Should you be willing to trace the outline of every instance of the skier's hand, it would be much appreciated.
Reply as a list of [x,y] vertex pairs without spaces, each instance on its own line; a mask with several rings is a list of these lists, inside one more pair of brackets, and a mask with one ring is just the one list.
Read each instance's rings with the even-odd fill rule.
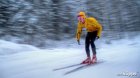
[[101,37],[97,36],[96,39],[99,39]]
[[80,44],[80,40],[77,40],[78,44],[79,46]]

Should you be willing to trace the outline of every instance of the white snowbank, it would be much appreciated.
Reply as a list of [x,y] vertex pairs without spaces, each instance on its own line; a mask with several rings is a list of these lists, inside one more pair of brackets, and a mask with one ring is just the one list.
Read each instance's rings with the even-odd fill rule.
[[7,41],[1,40],[0,41],[0,55],[4,55],[16,53],[21,52],[30,51],[39,50],[39,49],[33,46],[24,44],[19,44]]

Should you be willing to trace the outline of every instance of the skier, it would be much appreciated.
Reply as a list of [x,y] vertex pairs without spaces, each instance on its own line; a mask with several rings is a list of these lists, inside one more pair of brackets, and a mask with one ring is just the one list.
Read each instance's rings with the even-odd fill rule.
[[[87,19],[85,12],[81,12],[83,11],[79,12],[77,18],[78,16],[78,23],[76,37],[77,40],[79,45],[80,45],[80,38],[82,31],[83,28],[86,28],[87,32],[87,34],[85,40],[85,49],[87,57],[87,59],[86,59],[81,63],[83,64],[87,64],[85,63],[90,64],[92,64],[96,62],[97,62],[96,51],[96,47],[94,43],[95,39],[99,39],[101,35],[102,30],[102,26],[101,25],[95,18],[91,17],[88,17]],[[90,54],[90,49],[89,48],[91,44],[91,48],[93,53],[93,57],[91,59]]]

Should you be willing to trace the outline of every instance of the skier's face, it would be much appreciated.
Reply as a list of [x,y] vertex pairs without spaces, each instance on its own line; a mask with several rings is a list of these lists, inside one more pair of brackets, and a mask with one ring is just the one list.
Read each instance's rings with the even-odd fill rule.
[[84,16],[78,16],[78,21],[82,22],[83,24],[85,21],[83,17]]

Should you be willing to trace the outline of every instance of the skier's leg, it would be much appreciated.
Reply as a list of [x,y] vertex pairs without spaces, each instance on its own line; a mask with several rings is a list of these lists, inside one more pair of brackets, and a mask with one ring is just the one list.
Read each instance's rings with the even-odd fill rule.
[[90,46],[89,33],[87,33],[85,41],[85,49],[87,57],[87,59],[85,59],[82,63],[82,64],[89,63],[91,62],[90,53],[89,44]]
[[92,32],[91,42],[91,46],[93,54],[94,55],[96,55],[96,48],[95,43],[94,43],[96,38],[97,32]]
[[96,55],[96,47],[93,41],[92,40],[91,44],[93,55]]
[[90,43],[89,33],[87,33],[85,41],[85,48],[87,56],[88,57],[90,57],[90,51],[89,47]]
[[96,54],[96,48],[95,43],[94,43],[96,38],[97,32],[93,32],[92,34],[91,45],[92,50],[93,54],[93,57],[91,63],[95,63],[97,61]]

